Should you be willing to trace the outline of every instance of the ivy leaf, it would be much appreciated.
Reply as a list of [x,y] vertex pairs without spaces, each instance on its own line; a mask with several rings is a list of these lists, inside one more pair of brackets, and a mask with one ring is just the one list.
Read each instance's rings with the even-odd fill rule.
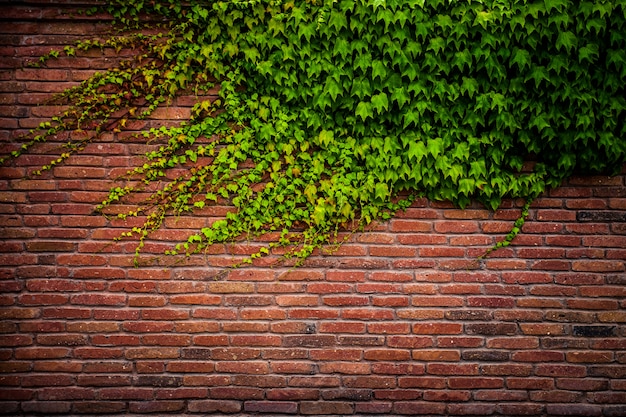
[[544,0],[545,2],[545,8],[548,13],[549,13],[554,9],[555,9],[560,12],[563,8],[567,6],[567,0]]
[[317,27],[315,22],[311,22],[313,23],[299,25],[298,29],[298,35],[299,39],[305,38],[307,42],[310,42],[312,36],[313,37],[317,32]]
[[542,81],[549,81],[550,79],[548,75],[548,73],[545,67],[540,66],[536,66],[531,70],[530,74],[526,77],[525,81],[527,81],[531,79],[535,81],[535,86],[538,88]]
[[362,100],[365,96],[370,96],[371,90],[370,82],[368,78],[357,78],[353,80],[353,82],[351,91],[351,95],[355,96]]
[[579,49],[579,62],[586,61],[590,62],[594,62],[598,58],[599,54],[599,49],[597,44],[592,44],[590,43],[585,46]]
[[458,184],[459,188],[459,192],[468,196],[474,192],[475,186],[475,182],[473,179],[465,178],[460,180]]
[[382,81],[386,80],[387,73],[387,69],[385,65],[382,61],[378,60],[376,60],[372,62],[372,79],[374,79],[378,78]]
[[322,130],[319,135],[318,139],[318,143],[323,147],[327,147],[331,145],[334,141],[334,133],[331,131],[326,130]]
[[566,171],[571,169],[575,167],[576,161],[576,154],[566,153],[559,158],[558,165],[559,169],[565,170]]
[[543,114],[541,114],[536,116],[531,119],[530,126],[533,126],[537,128],[540,132],[544,130],[545,129],[550,127],[550,125],[546,119],[546,116]]
[[342,59],[344,59],[352,53],[349,42],[345,39],[337,39],[333,50],[333,54],[341,56]]
[[455,53],[452,65],[456,67],[462,72],[466,64],[468,68],[472,68],[472,53],[467,49],[463,50]]
[[386,183],[377,183],[375,186],[375,198],[380,201],[387,201],[390,196],[389,188],[388,187]]
[[361,117],[361,118],[364,122],[368,117],[373,118],[372,104],[367,102],[359,102],[356,109],[356,115]]
[[470,98],[473,98],[474,94],[475,94],[479,87],[478,81],[473,78],[465,77],[462,78],[461,93],[464,93],[463,94],[467,93]]
[[324,90],[330,95],[333,101],[335,101],[336,100],[338,96],[342,94],[343,90],[342,86],[334,79],[330,77],[328,77],[326,81]]
[[384,109],[386,112],[389,108],[388,97],[386,93],[383,92],[373,96],[371,100],[373,108],[375,108],[378,113],[382,114]]
[[530,53],[526,50],[515,48],[512,55],[511,63],[517,65],[521,72],[526,66],[530,67],[531,63],[531,57]]
[[422,141],[413,141],[409,143],[409,149],[407,154],[410,160],[413,160],[419,163],[427,153],[427,149]]
[[378,7],[385,7],[386,5],[386,0],[373,0],[372,3],[375,11]]
[[444,148],[443,139],[441,138],[436,138],[434,139],[428,139],[427,144],[427,148],[429,153],[435,158],[436,158],[443,153]]
[[487,173],[486,164],[484,159],[481,159],[477,161],[472,161],[470,164],[470,175],[472,178],[477,179],[487,178]]
[[570,31],[563,31],[565,32],[560,32],[557,38],[556,43],[556,48],[560,50],[563,48],[569,53],[572,48],[576,47],[578,40],[576,35]]
[[436,37],[432,39],[431,39],[427,48],[427,50],[432,50],[436,55],[445,48],[446,44],[446,41],[441,37]]
[[314,211],[311,217],[313,221],[316,225],[320,225],[324,223],[326,216],[327,211],[324,205],[319,204],[315,206]]
[[412,123],[416,128],[419,124],[420,118],[420,113],[414,110],[410,110],[403,114],[403,127],[406,128],[410,126]]
[[330,16],[328,23],[329,27],[334,27],[336,30],[337,34],[340,30],[348,27],[347,19],[345,13],[344,13],[337,11],[333,11]]
[[404,48],[405,52],[409,54],[410,54],[411,58],[415,59],[419,56],[420,56],[423,51],[422,44],[416,41],[410,40]]
[[354,67],[355,69],[359,69],[363,72],[365,73],[372,65],[372,57],[370,53],[368,51],[357,56],[354,61]]
[[410,101],[410,97],[405,88],[403,87],[399,87],[394,89],[394,91],[391,96],[392,100],[397,102],[400,109],[407,103]]

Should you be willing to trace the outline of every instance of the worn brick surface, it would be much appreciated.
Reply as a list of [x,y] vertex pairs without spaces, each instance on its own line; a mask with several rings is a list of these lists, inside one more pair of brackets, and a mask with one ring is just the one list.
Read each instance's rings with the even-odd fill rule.
[[[474,204],[466,210],[421,199],[397,217],[352,237],[332,256],[313,256],[303,268],[257,266],[227,271],[233,257],[256,251],[263,242],[216,246],[203,255],[177,263],[159,255],[187,234],[233,209],[226,206],[207,208],[193,216],[165,219],[164,228],[149,238],[138,268],[133,265],[133,241],[113,242],[120,233],[139,224],[139,219],[119,220],[93,215],[93,208],[114,184],[113,178],[134,165],[151,146],[127,135],[108,135],[42,177],[23,177],[51,159],[57,146],[68,138],[62,135],[0,170],[0,411],[8,415],[384,415],[624,416],[626,407],[626,175],[573,178],[534,202],[522,234],[508,247],[481,261],[477,258],[509,231],[520,212],[516,202],[507,201],[494,213]],[[113,51],[90,51],[73,58],[62,57],[41,68],[26,67],[40,55],[86,34],[98,36],[109,28],[101,16],[77,15],[76,7],[96,0],[34,1],[15,2],[0,0],[0,146],[4,151],[16,148],[18,137],[60,108],[43,104],[47,98],[114,62]],[[145,120],[132,125],[138,129],[187,118],[195,97],[180,97]]]

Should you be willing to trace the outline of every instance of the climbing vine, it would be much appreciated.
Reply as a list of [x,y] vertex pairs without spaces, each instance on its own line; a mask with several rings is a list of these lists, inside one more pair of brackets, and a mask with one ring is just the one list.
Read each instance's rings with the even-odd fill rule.
[[[217,87],[219,96],[212,101],[199,99],[188,121],[174,127],[163,127],[142,132],[147,140],[161,140],[162,146],[146,155],[146,161],[128,174],[99,207],[100,211],[136,192],[150,190],[149,196],[132,212],[119,212],[119,217],[144,216],[145,222],[124,235],[139,235],[138,253],[151,232],[160,228],[166,215],[183,213],[226,201],[236,209],[191,236],[168,253],[195,253],[215,243],[274,233],[278,238],[248,260],[267,254],[278,245],[289,248],[286,257],[306,258],[314,249],[333,241],[340,227],[356,229],[375,220],[388,218],[417,196],[451,201],[463,208],[474,199],[495,210],[505,197],[526,199],[523,215],[499,247],[508,244],[519,231],[531,200],[576,172],[618,172],[626,160],[626,1],[508,0],[331,0],[191,0],[183,4],[177,0],[129,1],[113,0],[105,8],[124,31],[107,40],[84,41],[42,58],[42,62],[80,49],[133,47],[140,52],[133,59],[91,78],[58,98],[70,104],[67,111],[41,126],[13,157],[60,131],[85,129],[97,132],[124,129],[128,121],[143,118],[184,91],[202,94]],[[43,169],[54,166],[95,138],[89,136]],[[159,184],[169,170],[183,166],[187,174]]]

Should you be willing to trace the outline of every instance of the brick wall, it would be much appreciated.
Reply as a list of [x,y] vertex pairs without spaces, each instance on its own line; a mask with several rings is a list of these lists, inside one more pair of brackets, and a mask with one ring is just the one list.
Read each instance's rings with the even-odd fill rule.
[[[229,271],[222,268],[259,245],[254,243],[212,247],[208,253],[177,264],[160,254],[174,241],[224,213],[225,207],[210,208],[194,217],[171,218],[147,245],[139,267],[133,267],[135,241],[111,242],[132,224],[91,214],[113,184],[112,178],[134,165],[147,146],[131,138],[109,134],[45,176],[23,179],[68,138],[60,137],[0,169],[0,413],[12,415],[146,414],[263,415],[547,415],[626,416],[626,177],[577,177],[537,201],[516,243],[481,262],[476,258],[508,231],[520,210],[513,201],[494,213],[475,206],[463,212],[445,204],[420,200],[399,217],[352,237],[335,255],[317,254],[298,270],[265,267],[263,262],[251,268]],[[118,59],[108,51],[52,60],[44,69],[25,68],[25,63],[86,33],[99,34],[108,29],[95,18],[78,17],[62,2],[0,2],[0,146],[7,151],[18,136],[59,109],[41,104],[53,92],[60,91]],[[186,116],[193,98],[184,97],[135,128],[142,128]]]

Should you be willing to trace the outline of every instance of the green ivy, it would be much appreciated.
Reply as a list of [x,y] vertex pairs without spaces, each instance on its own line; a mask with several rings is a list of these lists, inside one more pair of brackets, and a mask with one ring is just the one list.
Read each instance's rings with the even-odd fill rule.
[[136,211],[118,215],[147,215],[145,224],[127,233],[140,236],[139,251],[149,234],[160,227],[165,217],[227,201],[237,210],[192,235],[169,253],[195,253],[210,245],[275,232],[279,238],[250,258],[249,262],[279,246],[289,247],[286,257],[306,258],[316,248],[333,241],[340,227],[356,229],[408,206],[414,196],[451,201],[463,208],[474,199],[495,210],[504,198],[523,198],[527,203],[508,237],[495,248],[507,245],[517,235],[533,199],[574,173],[618,172],[626,161],[626,1],[527,0],[523,1],[488,0],[451,1],[443,0],[310,0],[190,1],[182,5],[178,0],[132,1],[114,0],[105,8],[127,32],[106,41],[87,41],[65,50],[66,55],[89,47],[110,48],[133,47],[142,51],[136,59],[90,79],[63,95],[73,106],[40,129],[26,148],[62,130],[123,130],[127,120],[144,118],[160,105],[185,91],[205,92],[219,86],[219,100],[197,102],[191,118],[180,126],[151,129],[144,136],[165,141],[160,148],[147,154],[147,162],[128,173],[129,185],[113,189],[99,209],[160,183],[168,170],[191,165],[186,174],[155,190]]

